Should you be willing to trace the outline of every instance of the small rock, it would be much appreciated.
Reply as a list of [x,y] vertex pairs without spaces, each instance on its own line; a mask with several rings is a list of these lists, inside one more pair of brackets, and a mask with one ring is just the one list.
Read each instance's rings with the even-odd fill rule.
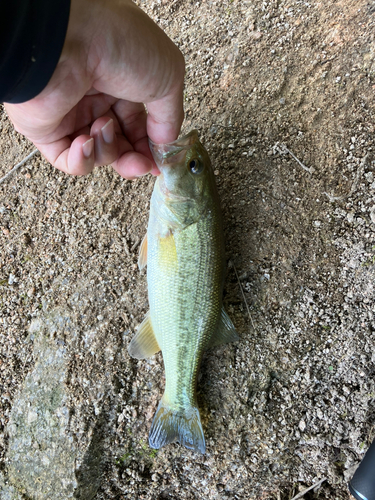
[[35,410],[31,409],[28,413],[27,419],[27,423],[30,424],[34,422],[38,419],[38,414]]
[[352,223],[354,220],[354,213],[351,212],[347,214],[347,219],[349,223]]
[[371,183],[372,183],[374,179],[374,175],[373,172],[367,172],[366,174],[365,172],[365,177],[368,182]]
[[299,423],[299,429],[303,432],[305,430],[306,426],[306,424],[304,420],[301,420]]

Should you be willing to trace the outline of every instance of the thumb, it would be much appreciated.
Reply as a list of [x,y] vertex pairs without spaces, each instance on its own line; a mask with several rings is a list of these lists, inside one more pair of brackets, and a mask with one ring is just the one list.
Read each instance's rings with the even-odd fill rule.
[[147,109],[148,113],[147,120],[147,133],[150,139],[157,144],[169,143],[177,139],[184,119],[183,98],[183,84],[163,98],[154,101],[147,104]]

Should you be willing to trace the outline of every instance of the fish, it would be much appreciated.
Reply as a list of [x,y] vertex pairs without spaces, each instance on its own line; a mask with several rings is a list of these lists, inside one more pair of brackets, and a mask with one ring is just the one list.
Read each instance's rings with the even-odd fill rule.
[[150,150],[161,173],[156,180],[151,198],[147,233],[141,244],[138,265],[141,270],[147,265],[148,296],[150,309],[128,346],[129,355],[137,359],[146,359],[161,350],[165,369],[165,390],[152,422],[149,434],[149,446],[156,449],[176,441],[187,448],[205,454],[206,445],[196,396],[197,379],[203,354],[208,348],[238,340],[236,329],[223,307],[222,300],[225,271],[225,252],[222,219],[219,196],[209,155],[200,141],[196,129],[169,144],[156,144],[150,141]]

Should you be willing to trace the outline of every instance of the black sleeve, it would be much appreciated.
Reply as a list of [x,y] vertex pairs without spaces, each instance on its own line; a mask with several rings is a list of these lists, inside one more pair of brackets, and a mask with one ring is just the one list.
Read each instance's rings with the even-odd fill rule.
[[27,101],[36,96],[43,90],[49,81],[55,69],[62,51],[68,24],[70,8],[70,0],[0,0],[0,102],[18,103]]

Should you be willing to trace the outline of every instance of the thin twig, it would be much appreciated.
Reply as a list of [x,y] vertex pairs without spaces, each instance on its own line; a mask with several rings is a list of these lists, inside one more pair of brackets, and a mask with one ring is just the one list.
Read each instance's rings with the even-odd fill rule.
[[345,198],[345,196],[338,196],[338,197],[328,194],[330,193],[325,192],[321,193],[325,195],[329,198],[329,202],[334,203],[332,202],[339,201]]
[[327,478],[323,478],[316,483],[311,486],[303,491],[299,493],[290,500],[297,500],[301,498],[307,493],[313,489],[317,488],[319,486],[325,481],[327,480]]
[[285,144],[280,145],[283,147],[286,152],[290,154],[291,157],[295,159],[299,166],[303,168],[303,170],[305,170],[311,174],[314,172],[315,172],[315,168],[311,167],[307,167],[289,150],[285,145]]
[[303,169],[311,174],[316,170],[312,167],[306,167],[284,144],[276,143],[273,149],[281,153],[289,153],[293,158]]
[[316,170],[312,167],[307,167],[290,151],[284,144],[283,146],[286,152],[288,152],[295,160],[303,169],[310,173],[312,173]]
[[135,242],[132,246],[130,250],[131,253],[133,253],[136,249],[140,243],[142,238],[138,237]]
[[246,299],[242,286],[241,282],[240,282],[238,274],[235,266],[233,261],[232,260],[232,264],[238,281],[241,291],[243,297],[247,310],[249,317],[253,327],[254,331],[256,331],[256,329],[251,315],[249,307],[247,303]]
[[36,149],[33,151],[20,162],[13,167],[6,175],[1,178],[0,179],[0,184],[6,181],[12,174],[16,172],[16,170],[20,168],[23,165],[31,158],[39,152],[38,149]]

